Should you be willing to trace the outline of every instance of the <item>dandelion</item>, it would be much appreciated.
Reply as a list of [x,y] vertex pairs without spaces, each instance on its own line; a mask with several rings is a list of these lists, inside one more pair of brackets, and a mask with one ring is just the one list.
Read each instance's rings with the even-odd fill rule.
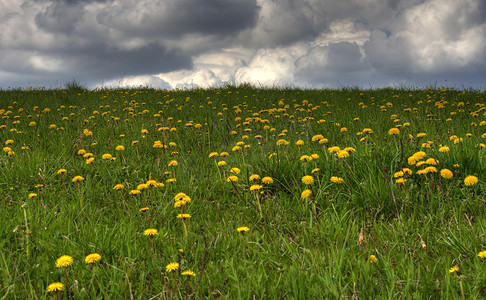
[[91,254],[87,256],[86,255],[85,262],[87,264],[92,264],[98,262],[100,259],[101,261],[101,255],[97,253],[92,253],[94,254]]
[[178,214],[177,217],[179,219],[187,219],[191,218],[191,215],[186,213],[184,214]]
[[304,190],[301,194],[301,198],[304,199],[308,198],[312,193],[312,191],[308,189]]
[[397,128],[391,128],[390,130],[389,128],[388,134],[391,135],[398,135],[400,132],[401,131]]
[[131,190],[129,193],[129,195],[136,195],[141,193],[141,191],[139,190]]
[[72,264],[73,263],[73,259],[72,257],[67,255],[64,255],[62,256],[56,260],[56,267],[59,268],[63,268],[68,266]]
[[243,226],[245,227],[239,227],[237,228],[237,232],[243,233],[248,231],[250,230],[249,227]]
[[453,172],[448,169],[442,169],[440,172],[441,177],[443,177],[445,179],[451,179],[453,176]]
[[179,269],[179,263],[175,262],[171,262],[173,263],[169,263],[166,267],[166,271],[168,272],[171,272]]
[[147,236],[152,236],[150,237],[157,235],[158,235],[158,231],[157,229],[149,228],[150,229],[146,229],[144,232],[144,235]]
[[474,185],[478,182],[478,178],[476,176],[470,175],[468,176],[464,179],[464,183],[466,186],[470,186]]
[[37,196],[37,194],[35,193],[30,193],[28,197],[30,199],[31,199]]
[[302,178],[302,182],[307,185],[309,185],[313,183],[314,181],[313,177],[308,175],[307,175],[303,177]]
[[339,158],[345,158],[349,157],[349,152],[345,150],[341,150],[335,153],[338,157]]
[[274,182],[272,178],[268,176],[262,178],[262,183],[265,184],[270,185],[268,184],[273,184],[273,182]]
[[459,266],[457,265],[449,269],[449,273],[454,273],[459,272]]
[[218,167],[221,167],[226,165],[226,162],[224,161],[220,161],[217,163]]
[[277,146],[284,145],[289,145],[290,143],[284,139],[279,139],[276,143]]
[[300,160],[305,163],[306,163],[312,160],[313,159],[312,157],[307,155],[304,155],[300,157]]
[[77,175],[78,176],[73,177],[72,181],[73,183],[76,182],[80,182],[86,179],[81,176]]
[[333,176],[329,179],[334,183],[339,184],[344,183],[344,179],[339,177]]
[[209,158],[211,158],[219,156],[220,155],[216,152],[212,152],[209,154]]
[[53,292],[64,291],[65,287],[64,286],[61,282],[56,282],[49,284],[49,286],[47,288],[47,292]]
[[256,185],[251,185],[250,187],[250,191],[257,191],[261,189],[262,187],[262,185],[254,184]]
[[230,175],[227,179],[227,182],[236,182],[238,181],[238,177],[234,175]]
[[253,174],[249,177],[249,181],[251,181],[260,180],[260,176],[257,174]]
[[230,171],[237,174],[240,174],[241,170],[238,168],[234,167],[233,169],[232,167]]
[[67,170],[65,169],[59,169],[57,172],[57,174],[62,175],[67,173]]
[[296,143],[296,145],[300,146],[303,145],[304,145],[304,141],[302,140],[298,140]]
[[102,159],[107,160],[111,160],[112,159],[112,155],[107,153],[108,154],[103,154],[102,157]]
[[442,146],[437,150],[440,152],[445,153],[450,151],[450,148],[447,146]]
[[150,209],[148,208],[150,207],[144,207],[140,209],[139,208],[139,212],[144,212]]
[[481,251],[477,256],[481,258],[486,258],[486,251]]
[[317,168],[315,168],[311,171],[311,175],[312,174],[319,171],[321,169]]
[[119,145],[114,149],[117,151],[124,151],[125,149],[123,145]]
[[191,270],[187,270],[183,272],[182,271],[181,275],[186,276],[195,276],[195,272],[194,272]]
[[170,161],[168,165],[169,167],[173,167],[178,166],[178,162],[175,160],[171,160],[173,161]]
[[377,257],[374,255],[370,255],[369,260],[370,263],[376,263],[377,261]]

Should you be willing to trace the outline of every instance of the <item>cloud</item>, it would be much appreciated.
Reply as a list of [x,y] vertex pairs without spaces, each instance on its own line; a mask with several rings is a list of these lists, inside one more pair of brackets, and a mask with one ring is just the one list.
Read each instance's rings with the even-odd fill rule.
[[51,84],[76,79],[94,86],[104,83],[148,84],[163,87],[199,86],[206,87],[228,82],[248,82],[259,85],[282,85],[314,87],[344,84],[349,85],[381,85],[399,82],[427,85],[438,80],[447,80],[463,84],[484,84],[477,78],[486,77],[486,2],[481,0],[355,0],[343,1],[321,0],[59,0],[0,0],[0,53],[0,86],[47,82]]

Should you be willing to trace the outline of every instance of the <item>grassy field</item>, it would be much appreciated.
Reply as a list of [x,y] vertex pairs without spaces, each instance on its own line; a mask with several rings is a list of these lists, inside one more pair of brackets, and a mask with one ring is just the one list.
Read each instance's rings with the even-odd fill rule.
[[486,202],[485,192],[486,94],[478,90],[428,89],[390,89],[362,90],[355,88],[334,90],[260,89],[246,86],[170,91],[147,89],[84,90],[79,88],[47,90],[39,89],[0,91],[0,140],[3,150],[0,156],[0,299],[197,299],[216,298],[239,299],[461,299],[486,298]]

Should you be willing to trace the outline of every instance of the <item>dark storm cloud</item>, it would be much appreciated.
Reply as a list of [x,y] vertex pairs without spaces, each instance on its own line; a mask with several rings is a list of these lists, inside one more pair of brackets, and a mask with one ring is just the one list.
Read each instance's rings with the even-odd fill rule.
[[151,1],[118,3],[114,2],[108,5],[97,14],[96,19],[100,24],[129,35],[136,34],[147,37],[175,37],[188,34],[219,35],[234,34],[241,30],[255,26],[259,10],[255,0],[168,0],[166,1]]

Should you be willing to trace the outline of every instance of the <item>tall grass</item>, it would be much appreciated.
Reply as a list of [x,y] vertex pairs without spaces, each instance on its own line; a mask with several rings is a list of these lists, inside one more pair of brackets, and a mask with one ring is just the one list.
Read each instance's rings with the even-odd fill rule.
[[[86,298],[136,299],[271,298],[319,299],[330,298],[484,298],[486,261],[477,255],[486,248],[486,231],[484,181],[485,94],[476,90],[458,91],[450,89],[379,89],[303,90],[286,88],[258,89],[248,85],[172,91],[145,89],[87,90],[74,81],[70,88],[50,90],[40,89],[0,91],[0,141],[5,145],[0,160],[0,293],[5,299]],[[65,268],[56,268],[56,260],[63,255],[73,256],[73,263]],[[67,289],[56,293],[47,291],[48,284],[61,281]],[[100,253],[101,261],[85,264],[86,255]],[[312,176],[314,182],[307,185],[301,180],[304,175]],[[176,203],[175,196],[185,192],[184,203]],[[158,230],[156,236],[143,235],[148,228]],[[468,175],[475,175],[480,181],[469,185]],[[262,177],[272,177],[272,184],[262,183]],[[453,178],[440,174],[444,169],[450,170]],[[170,271],[169,263],[178,263],[178,269]],[[342,178],[342,184],[331,181],[332,176]],[[249,231],[237,232],[238,227],[249,227]],[[85,180],[73,182],[74,176],[82,176]]]

